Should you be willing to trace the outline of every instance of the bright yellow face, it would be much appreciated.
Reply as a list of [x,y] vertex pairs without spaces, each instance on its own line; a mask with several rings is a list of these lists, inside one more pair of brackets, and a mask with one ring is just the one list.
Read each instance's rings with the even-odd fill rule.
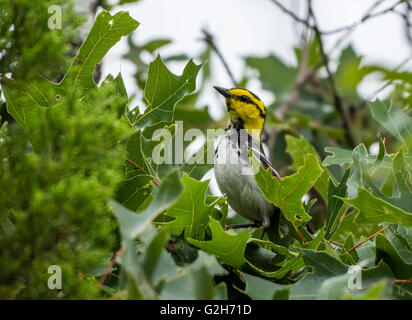
[[226,89],[219,87],[214,88],[225,97],[228,112],[231,123],[241,120],[244,129],[247,129],[254,138],[259,140],[263,129],[266,112],[266,109],[264,104],[256,95],[245,89],[238,88]]

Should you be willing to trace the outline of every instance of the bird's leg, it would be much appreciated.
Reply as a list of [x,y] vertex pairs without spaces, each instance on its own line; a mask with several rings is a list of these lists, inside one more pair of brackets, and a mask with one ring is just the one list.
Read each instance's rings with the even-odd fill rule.
[[267,230],[267,228],[263,228],[262,234],[261,235],[260,240],[263,240],[265,234]]
[[259,224],[255,222],[256,223],[248,224],[243,224],[227,225],[225,226],[225,230],[235,229],[240,228],[257,227],[261,226]]
[[261,235],[260,240],[263,240],[263,238],[265,234],[271,225],[270,219],[269,216],[265,215],[263,218],[262,227],[263,225],[263,230]]

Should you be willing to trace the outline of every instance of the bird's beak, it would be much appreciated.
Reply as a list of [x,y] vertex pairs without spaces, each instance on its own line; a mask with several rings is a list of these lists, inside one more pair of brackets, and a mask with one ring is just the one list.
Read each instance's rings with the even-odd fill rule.
[[215,89],[222,95],[226,98],[231,98],[231,95],[228,89],[222,87],[216,86],[214,86],[214,90]]

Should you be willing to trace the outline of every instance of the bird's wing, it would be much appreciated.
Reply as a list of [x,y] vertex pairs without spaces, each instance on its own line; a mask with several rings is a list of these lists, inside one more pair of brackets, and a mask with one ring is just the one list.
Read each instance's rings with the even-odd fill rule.
[[[278,178],[279,180],[280,176],[276,170],[273,167],[270,161],[264,154],[261,150],[263,150],[261,143],[260,145],[258,145],[255,141],[251,143],[249,143],[248,148],[250,150],[254,153],[255,157],[257,157],[259,160],[262,166],[265,170],[268,168],[270,168],[272,172],[272,176],[274,176]],[[256,147],[257,145],[259,146],[257,147]]]

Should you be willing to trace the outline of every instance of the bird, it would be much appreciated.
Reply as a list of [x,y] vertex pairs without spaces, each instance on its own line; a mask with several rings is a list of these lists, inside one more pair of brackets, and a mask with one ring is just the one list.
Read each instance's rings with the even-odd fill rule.
[[250,150],[260,162],[260,166],[264,169],[270,168],[274,177],[280,179],[280,176],[264,153],[261,139],[265,121],[266,111],[265,105],[257,95],[244,88],[234,88],[228,89],[214,85],[214,89],[224,97],[229,118],[228,125],[215,150],[214,161],[214,172],[217,184],[222,194],[226,194],[228,203],[233,210],[243,217],[254,222],[249,224],[226,226],[226,229],[245,227],[256,227],[263,226],[262,239],[265,232],[271,225],[271,217],[280,214],[280,210],[265,198],[255,180],[249,156]]

